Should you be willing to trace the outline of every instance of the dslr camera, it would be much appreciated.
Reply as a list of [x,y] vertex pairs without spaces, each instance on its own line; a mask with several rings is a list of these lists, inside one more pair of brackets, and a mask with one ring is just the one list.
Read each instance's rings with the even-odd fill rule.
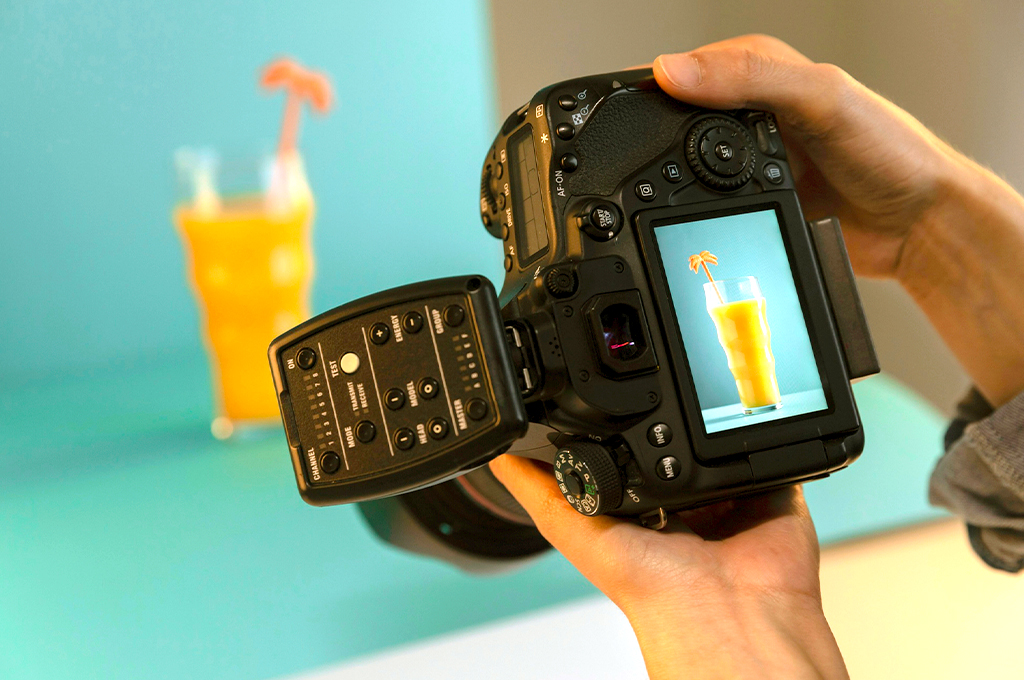
[[357,502],[375,532],[394,544],[468,564],[528,557],[548,547],[525,513],[484,464],[506,451],[548,462],[565,501],[583,515],[621,515],[657,530],[668,513],[826,476],[858,458],[864,439],[850,381],[879,371],[838,222],[832,218],[809,223],[803,217],[779,129],[771,113],[751,110],[707,110],[674,100],[658,88],[648,68],[574,79],[547,87],[507,118],[483,162],[479,209],[486,231],[502,242],[505,279],[499,294],[483,276],[463,276],[418,283],[374,294],[324,313],[277,338],[270,347],[270,361],[299,490],[304,500],[317,505]]

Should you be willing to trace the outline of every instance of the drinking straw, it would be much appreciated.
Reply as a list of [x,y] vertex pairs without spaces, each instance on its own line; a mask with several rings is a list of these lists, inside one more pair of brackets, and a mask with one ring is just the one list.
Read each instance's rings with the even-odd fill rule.
[[712,286],[715,291],[720,303],[724,305],[724,300],[712,276],[708,267],[709,263],[717,266],[718,262],[718,258],[708,251],[704,250],[697,254],[689,256],[689,267],[696,274],[699,268],[702,268]]
[[268,90],[283,89],[286,94],[286,102],[279,140],[278,149],[279,157],[284,158],[296,149],[302,101],[308,101],[313,109],[320,113],[327,113],[333,102],[333,94],[330,82],[326,75],[306,68],[293,59],[287,58],[280,58],[265,66],[260,79],[260,85]]

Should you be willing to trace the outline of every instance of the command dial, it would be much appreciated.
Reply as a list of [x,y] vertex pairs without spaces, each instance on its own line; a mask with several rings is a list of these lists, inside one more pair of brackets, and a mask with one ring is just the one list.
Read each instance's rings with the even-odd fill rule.
[[558,452],[554,460],[554,474],[560,490],[568,503],[579,513],[590,516],[603,514],[619,507],[622,501],[623,493],[621,477],[610,453],[601,445],[587,441],[576,441],[570,443]]
[[698,122],[688,131],[685,143],[686,162],[697,178],[708,187],[719,190],[734,190],[746,184],[753,176],[755,156],[753,139],[747,129],[737,121],[722,117],[709,117]]

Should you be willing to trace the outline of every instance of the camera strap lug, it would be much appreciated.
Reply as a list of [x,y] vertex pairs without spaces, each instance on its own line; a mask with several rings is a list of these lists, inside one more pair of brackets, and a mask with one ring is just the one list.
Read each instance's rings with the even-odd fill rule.
[[657,509],[643,514],[638,517],[638,523],[643,527],[657,531],[663,529],[667,524],[668,519],[665,511],[662,507]]

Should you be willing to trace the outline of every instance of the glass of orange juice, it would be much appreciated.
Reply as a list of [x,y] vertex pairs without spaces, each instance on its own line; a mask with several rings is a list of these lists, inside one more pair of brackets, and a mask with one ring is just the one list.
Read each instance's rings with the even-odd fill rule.
[[216,410],[211,427],[214,436],[224,439],[241,429],[279,425],[278,407],[267,358],[267,348],[274,337],[309,317],[309,299],[314,267],[310,242],[314,203],[298,153],[224,157],[214,152],[183,149],[175,155],[182,196],[172,215],[185,247],[189,278],[199,306],[205,345],[209,353]]
[[716,327],[719,341],[725,352],[730,370],[735,380],[740,400],[745,414],[756,414],[780,408],[782,404],[775,369],[775,359],[770,345],[771,334],[766,315],[766,303],[755,276],[747,276],[704,283],[707,309]]

